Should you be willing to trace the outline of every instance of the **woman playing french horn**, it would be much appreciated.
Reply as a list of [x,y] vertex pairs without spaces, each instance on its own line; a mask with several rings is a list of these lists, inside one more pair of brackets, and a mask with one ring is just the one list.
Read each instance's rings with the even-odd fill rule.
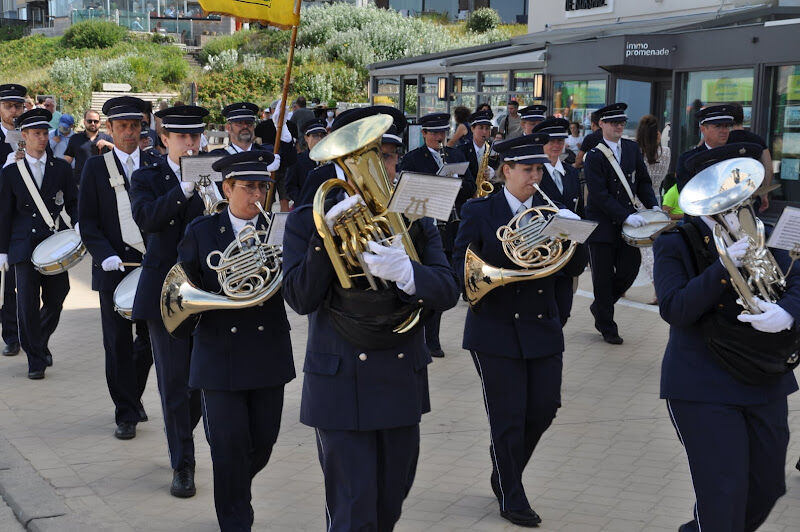
[[[250,487],[252,479],[267,463],[279,431],[285,384],[295,377],[288,321],[280,292],[275,290],[272,297],[256,305],[230,310],[209,310],[204,312],[194,331],[189,386],[201,390],[202,411],[213,463],[215,508],[221,530],[249,530],[253,524]],[[268,233],[269,222],[259,207],[265,202],[268,186],[272,183],[266,166],[274,160],[272,154],[264,151],[249,151],[225,157],[214,163],[214,170],[223,172],[222,190],[230,205],[220,212],[196,219],[188,226],[178,251],[179,263],[197,288],[235,298],[233,291],[246,292],[265,279],[256,275],[230,283],[217,273],[231,254],[245,255],[256,245],[265,253],[252,259],[266,258],[262,270],[273,270],[266,278],[280,273],[280,257],[261,244]],[[228,273],[234,276],[244,268],[238,262]]]
[[[503,191],[487,197],[470,200],[462,209],[462,221],[455,244],[453,263],[456,271],[467,284],[466,293],[473,305],[467,316],[464,331],[463,348],[470,351],[482,384],[491,435],[490,454],[493,466],[490,483],[499,504],[502,517],[520,526],[533,527],[541,522],[526,496],[521,476],[537,443],[554,418],[559,405],[564,342],[555,291],[555,272],[562,269],[569,275],[578,276],[586,264],[585,254],[575,252],[575,246],[562,241],[550,241],[547,249],[529,245],[522,241],[538,240],[536,226],[553,214],[566,218],[579,219],[577,215],[552,203],[538,188],[546,158],[541,147],[549,139],[547,134],[534,134],[496,143],[494,149],[503,157],[499,172],[504,184]],[[475,285],[486,279],[489,270],[499,271],[504,273],[482,290]],[[484,261],[480,273],[472,275],[469,269],[476,259]],[[522,259],[530,260],[531,266],[520,271]],[[545,237],[540,244],[548,244]]]

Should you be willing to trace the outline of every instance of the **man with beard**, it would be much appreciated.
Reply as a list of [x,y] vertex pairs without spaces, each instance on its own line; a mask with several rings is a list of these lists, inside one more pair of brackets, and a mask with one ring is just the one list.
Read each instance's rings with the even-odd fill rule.
[[87,110],[84,114],[84,123],[85,131],[72,135],[64,153],[63,159],[72,164],[74,159],[73,174],[76,186],[79,184],[84,164],[90,157],[102,154],[113,148],[113,139],[107,134],[99,131],[100,127],[100,116],[98,112],[93,110]]

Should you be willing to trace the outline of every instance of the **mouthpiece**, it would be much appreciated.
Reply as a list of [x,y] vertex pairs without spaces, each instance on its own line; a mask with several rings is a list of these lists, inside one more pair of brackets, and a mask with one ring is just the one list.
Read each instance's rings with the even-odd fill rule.
[[189,156],[193,156],[193,150],[187,150],[187,155]]

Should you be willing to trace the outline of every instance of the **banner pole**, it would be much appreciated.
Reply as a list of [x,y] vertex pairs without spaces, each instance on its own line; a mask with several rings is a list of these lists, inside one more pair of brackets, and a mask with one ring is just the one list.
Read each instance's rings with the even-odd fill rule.
[[[281,99],[281,103],[282,109],[276,110],[280,113],[278,122],[276,125],[276,135],[273,153],[278,155],[281,143],[280,137],[283,126],[285,123],[288,106],[287,102],[293,62],[299,24],[293,26],[291,36],[287,62],[283,83]],[[269,213],[275,200],[276,190],[276,182],[273,182],[267,194],[265,210]],[[295,0],[294,12],[299,18],[301,0]]]

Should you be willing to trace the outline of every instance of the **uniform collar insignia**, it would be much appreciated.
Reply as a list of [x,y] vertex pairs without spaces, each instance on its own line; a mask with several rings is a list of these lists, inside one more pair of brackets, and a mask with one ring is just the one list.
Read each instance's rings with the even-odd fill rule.
[[226,229],[226,228],[224,225],[219,227],[219,232],[221,233],[225,233]]
[[706,245],[709,244],[710,240],[710,237],[709,236],[705,236],[704,238],[704,242]]

